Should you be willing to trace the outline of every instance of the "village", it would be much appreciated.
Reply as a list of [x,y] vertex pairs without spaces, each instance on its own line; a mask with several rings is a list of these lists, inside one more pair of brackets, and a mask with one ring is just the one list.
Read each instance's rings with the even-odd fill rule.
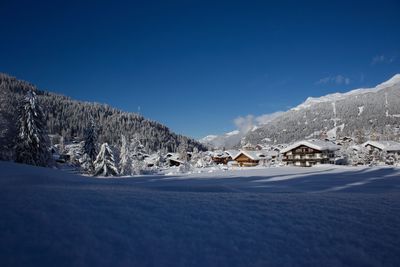
[[326,140],[321,140],[315,139],[299,141],[289,145],[284,144],[271,146],[265,145],[259,145],[253,146],[249,144],[244,146],[239,150],[215,151],[211,153],[213,162],[217,164],[224,164],[234,166],[247,167],[260,166],[286,166],[284,165],[303,167],[311,167],[315,165],[327,164],[344,165],[394,165],[399,163],[400,155],[400,143],[393,141],[367,141],[359,145],[345,145],[351,141],[350,137],[342,140],[337,142]]
[[[299,141],[289,144],[282,144],[274,145],[260,144],[254,145],[247,143],[239,149],[211,149],[207,151],[200,151],[196,149],[189,151],[184,146],[176,152],[161,153],[161,152],[150,154],[136,141],[137,147],[129,151],[129,155],[121,155],[121,149],[113,148],[115,152],[113,158],[119,172],[119,176],[129,176],[162,173],[185,173],[208,168],[218,168],[224,170],[241,168],[264,167],[264,168],[289,166],[298,167],[312,167],[318,165],[374,166],[400,166],[400,143],[395,141],[369,141],[356,145],[351,138],[346,137],[338,140],[329,140],[311,139]],[[80,172],[85,160],[82,154],[83,141],[64,145],[56,144],[52,146],[51,150],[53,157],[60,169],[71,169]],[[124,156],[130,159],[128,164],[132,165],[132,171],[125,172],[120,167]]]

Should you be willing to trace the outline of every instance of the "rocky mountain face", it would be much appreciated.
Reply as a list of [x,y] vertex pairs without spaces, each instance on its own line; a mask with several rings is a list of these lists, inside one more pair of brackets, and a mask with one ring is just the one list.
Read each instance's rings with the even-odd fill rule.
[[262,143],[288,143],[307,138],[319,138],[323,137],[332,139],[344,137],[351,137],[358,143],[365,141],[366,139],[387,140],[400,140],[400,74],[397,74],[389,80],[373,88],[358,89],[345,93],[336,93],[317,98],[308,98],[305,102],[294,108],[282,114],[261,127],[249,132],[245,137],[245,141],[253,144]]

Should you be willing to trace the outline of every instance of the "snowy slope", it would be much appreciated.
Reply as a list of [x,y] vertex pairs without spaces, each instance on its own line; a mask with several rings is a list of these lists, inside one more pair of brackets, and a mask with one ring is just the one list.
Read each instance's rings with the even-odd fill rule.
[[284,112],[278,111],[273,113],[265,114],[258,116],[249,115],[242,117],[237,117],[234,121],[237,130],[232,131],[224,134],[218,135],[209,135],[199,140],[199,142],[208,146],[209,147],[219,149],[230,149],[237,148],[245,144],[244,138],[249,132],[253,132],[262,127],[281,115]]
[[342,100],[348,97],[357,96],[368,93],[377,93],[387,88],[400,85],[400,74],[397,74],[387,81],[380,84],[373,88],[363,88],[355,89],[345,93],[338,93],[330,94],[320,97],[314,98],[316,97],[308,97],[305,102],[292,109],[293,110],[299,110],[303,108],[307,108],[314,104],[326,102],[332,102]]
[[221,135],[209,135],[199,140],[199,142],[210,147],[215,148],[224,149],[222,148],[228,149],[233,148],[240,143],[241,139],[244,137],[245,133],[239,131],[239,130],[235,130]]
[[256,143],[262,143],[265,138],[277,143],[289,143],[298,140],[314,137],[319,138],[322,133],[331,137],[353,136],[360,143],[368,139],[374,134],[376,138],[397,140],[400,139],[400,74],[397,74],[387,81],[378,85],[373,88],[365,88],[357,89],[344,93],[336,93],[316,98],[310,97],[303,103],[277,117],[262,127],[254,131],[248,133],[245,138],[245,142]]
[[316,168],[281,168],[238,170],[172,177],[168,176],[116,179],[99,179],[80,177],[53,170],[0,162],[0,266],[400,266],[400,170],[391,168],[339,168],[331,166]]

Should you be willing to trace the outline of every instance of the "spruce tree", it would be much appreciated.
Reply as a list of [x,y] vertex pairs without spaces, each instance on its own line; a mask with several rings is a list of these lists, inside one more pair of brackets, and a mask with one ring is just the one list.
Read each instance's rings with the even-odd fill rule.
[[9,131],[8,122],[5,115],[7,108],[6,98],[6,94],[5,90],[0,90],[0,159],[6,159],[7,157],[5,152],[7,151],[7,142],[6,138]]
[[94,169],[95,167],[94,175],[97,176],[116,176],[118,175],[118,171],[115,165],[115,162],[113,153],[107,143],[103,143],[100,149],[100,151],[94,163]]
[[132,156],[131,161],[131,170],[132,174],[134,174],[138,175],[142,174],[145,169],[144,156],[146,153],[144,149],[144,147],[138,135],[135,135],[131,140],[130,146],[131,156]]
[[93,119],[91,119],[89,124],[85,130],[84,141],[83,149],[84,155],[81,164],[83,169],[88,173],[92,173],[94,169],[93,164],[96,158],[97,154],[97,128],[95,124]]
[[14,150],[16,142],[16,137],[18,133],[17,128],[17,120],[19,101],[20,97],[14,95],[6,88],[2,87],[1,80],[0,78],[0,160],[10,160],[15,159],[15,155]]
[[19,108],[18,129],[18,133],[15,151],[16,153],[16,162],[38,166],[49,166],[51,157],[48,150],[49,144],[44,127],[44,119],[42,111],[39,105],[38,106],[36,95],[34,91],[29,91],[21,102]]
[[120,173],[122,175],[131,175],[132,163],[130,152],[129,146],[128,146],[126,138],[124,135],[121,135],[121,140],[120,159],[120,165],[119,163]]
[[178,150],[179,156],[179,157],[182,161],[187,162],[189,160],[188,157],[188,143],[183,140],[182,140],[178,147],[177,152]]

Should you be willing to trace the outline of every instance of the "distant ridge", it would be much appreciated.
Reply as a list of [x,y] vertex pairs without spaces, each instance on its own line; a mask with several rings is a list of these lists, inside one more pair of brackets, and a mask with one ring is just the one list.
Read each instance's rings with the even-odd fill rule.
[[267,139],[271,143],[288,143],[307,138],[318,137],[339,138],[344,136],[353,137],[356,142],[361,142],[367,139],[375,139],[400,140],[400,74],[396,74],[389,80],[380,84],[373,88],[365,88],[357,89],[344,93],[339,93],[331,94],[316,98],[310,97],[304,102],[296,107],[288,111],[283,113],[261,127],[248,133],[244,139],[245,142],[255,143],[263,143]]

